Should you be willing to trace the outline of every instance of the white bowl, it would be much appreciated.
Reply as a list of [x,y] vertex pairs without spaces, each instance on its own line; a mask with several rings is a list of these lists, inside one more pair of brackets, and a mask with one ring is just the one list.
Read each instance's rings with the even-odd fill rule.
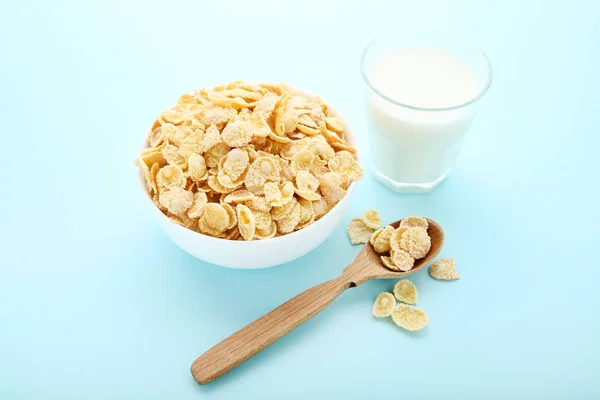
[[[351,184],[345,196],[326,214],[313,224],[292,233],[277,237],[262,240],[246,241],[236,241],[212,237],[193,231],[173,222],[158,209],[151,199],[146,188],[145,179],[142,172],[138,170],[139,183],[147,203],[161,228],[176,245],[188,253],[206,262],[225,267],[241,269],[254,269],[271,267],[292,261],[306,254],[311,251],[327,239],[341,221],[348,207],[356,182]],[[351,146],[357,147],[354,134],[346,122],[335,109],[328,105],[330,115],[339,118],[343,124],[346,139]],[[311,93],[295,89],[298,94],[308,97],[315,97]],[[142,145],[142,149],[149,147],[146,138]]]

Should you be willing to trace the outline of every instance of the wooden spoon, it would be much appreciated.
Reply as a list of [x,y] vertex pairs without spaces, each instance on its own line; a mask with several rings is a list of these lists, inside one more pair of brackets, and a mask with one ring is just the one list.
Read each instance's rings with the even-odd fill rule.
[[[332,280],[325,282],[303,292],[225,339],[210,349],[194,361],[191,367],[191,372],[198,383],[205,384],[219,377],[245,361],[309,319],[321,311],[348,288],[358,286],[371,279],[396,279],[403,278],[420,270],[438,254],[444,242],[444,234],[442,228],[434,221],[428,220],[429,224],[428,233],[431,239],[431,248],[426,257],[415,261],[414,267],[409,272],[394,272],[383,266],[379,255],[375,252],[370,243],[366,244],[354,261],[345,268],[340,276]],[[390,224],[397,228],[401,221]]]

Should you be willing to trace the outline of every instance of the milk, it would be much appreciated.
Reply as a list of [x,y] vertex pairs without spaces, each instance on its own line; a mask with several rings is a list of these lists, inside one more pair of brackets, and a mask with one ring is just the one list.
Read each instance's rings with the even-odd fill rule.
[[[410,48],[390,53],[374,61],[367,73],[371,85],[367,93],[367,107],[369,119],[371,153],[375,176],[390,188],[400,191],[415,191],[430,190],[447,176],[460,149],[462,140],[473,119],[475,110],[473,104],[451,109],[469,102],[475,98],[481,90],[482,84],[471,69],[456,56],[448,52],[431,48]],[[387,100],[370,88],[375,89],[393,101]]]

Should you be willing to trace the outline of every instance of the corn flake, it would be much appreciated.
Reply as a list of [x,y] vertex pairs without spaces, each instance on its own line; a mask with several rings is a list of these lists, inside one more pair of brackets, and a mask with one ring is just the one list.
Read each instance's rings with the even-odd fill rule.
[[391,315],[395,307],[396,302],[392,294],[387,292],[383,292],[377,297],[373,306],[372,312],[375,317],[381,318],[386,317]]
[[370,228],[367,227],[363,220],[358,218],[353,218],[350,222],[348,226],[348,234],[352,244],[354,245],[368,242],[373,232]]
[[238,223],[239,230],[241,235],[244,239],[248,241],[253,239],[256,231],[256,224],[255,217],[250,209],[244,205],[238,204],[236,208]]
[[160,204],[164,207],[170,212],[178,216],[183,214],[192,206],[193,200],[193,194],[179,187],[171,187],[164,190],[159,194],[159,200]]
[[405,228],[414,227],[421,227],[427,230],[429,226],[428,222],[425,218],[416,216],[412,216],[403,219],[400,224],[400,227],[407,227]]
[[418,299],[418,295],[417,290],[413,283],[408,280],[399,280],[395,285],[393,291],[395,298],[399,301],[408,304],[416,304]]
[[370,242],[376,252],[380,254],[386,253],[391,250],[390,243],[390,239],[395,229],[389,225],[388,226],[381,228],[376,231],[371,235]]
[[419,259],[425,257],[431,248],[431,241],[425,229],[421,227],[409,227],[402,235],[400,241],[400,249],[401,249],[407,252],[416,259]]
[[419,330],[423,328],[427,325],[428,321],[427,314],[423,311],[411,306],[404,304],[399,304],[393,311],[391,315],[392,319],[396,325],[407,330],[411,331],[415,331]]
[[455,260],[452,258],[443,258],[438,260],[431,264],[429,268],[429,274],[434,278],[440,280],[452,280],[459,279],[460,277],[456,270],[455,265]]
[[396,251],[392,250],[391,254],[391,258],[394,264],[397,268],[397,270],[405,272],[411,270],[414,265],[415,259],[407,252],[403,250],[398,250]]
[[208,200],[206,193],[199,191],[194,194],[193,202],[191,206],[187,212],[187,216],[190,218],[200,218],[204,210],[204,206],[207,204]]
[[363,213],[363,214],[362,218],[365,224],[368,227],[375,230],[375,229],[379,229],[381,226],[381,219],[377,211],[373,210],[368,210]]

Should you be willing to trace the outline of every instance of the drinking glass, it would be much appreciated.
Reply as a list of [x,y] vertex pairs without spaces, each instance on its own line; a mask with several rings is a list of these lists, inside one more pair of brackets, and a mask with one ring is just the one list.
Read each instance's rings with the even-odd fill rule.
[[[427,192],[439,185],[449,174],[461,148],[463,139],[473,120],[478,104],[492,83],[492,68],[489,59],[480,47],[460,35],[432,28],[396,29],[376,37],[364,49],[361,60],[361,70],[365,85],[365,103],[367,112],[372,168],[375,178],[391,189],[398,192]],[[392,74],[374,74],[374,66],[384,57],[393,57],[397,54],[431,54],[430,50],[434,50],[435,56],[452,57],[451,67],[458,66],[472,73],[467,97],[456,103],[448,103],[438,106],[435,98],[428,98],[426,90],[419,92],[416,87],[407,88],[407,96],[397,95],[402,92],[402,87],[389,90],[395,84],[402,84],[397,82]],[[414,78],[414,82],[427,82],[428,68],[399,68],[397,73],[405,73]],[[460,90],[462,82],[449,72],[435,78],[454,80],[447,82]],[[430,57],[427,61],[435,64],[438,59]],[[452,100],[453,93],[447,93]]]

